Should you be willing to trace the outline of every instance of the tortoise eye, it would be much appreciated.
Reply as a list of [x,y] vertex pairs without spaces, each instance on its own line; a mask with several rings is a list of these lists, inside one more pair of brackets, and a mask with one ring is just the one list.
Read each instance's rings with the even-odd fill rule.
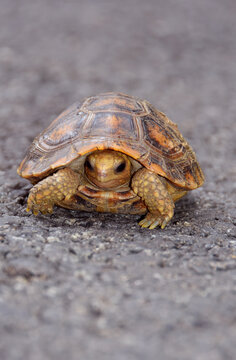
[[93,171],[94,169],[92,165],[88,159],[86,159],[85,164],[85,168],[86,166],[89,170]]
[[123,163],[119,164],[115,170],[116,173],[120,173],[121,172],[125,169],[126,165],[126,163],[125,162],[121,162]]

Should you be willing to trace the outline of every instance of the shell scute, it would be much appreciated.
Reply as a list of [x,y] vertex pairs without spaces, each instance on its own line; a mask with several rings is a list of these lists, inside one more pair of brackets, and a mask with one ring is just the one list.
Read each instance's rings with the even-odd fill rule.
[[111,137],[112,139],[119,138],[123,139],[125,138],[131,139],[138,140],[138,136],[132,116],[128,113],[116,112],[99,112],[91,116],[90,120],[86,127],[84,127],[83,132],[83,137],[92,137],[101,138],[101,137],[109,139]]
[[79,136],[84,125],[88,117],[88,114],[81,112],[77,111],[77,106],[74,106],[72,110],[67,114],[62,117],[58,117],[46,130],[42,132],[39,138],[40,143],[42,146],[44,145],[51,147],[56,147],[74,140],[75,138]]
[[175,145],[173,141],[173,138],[166,128],[163,123],[158,123],[152,117],[146,116],[142,118],[142,125],[144,133],[145,141],[158,151],[159,150],[164,155],[168,155],[169,154],[169,150],[174,148]]
[[83,109],[85,111],[98,112],[102,112],[106,111],[121,112],[121,111],[130,113],[130,112],[134,113],[138,115],[142,114],[146,111],[141,102],[134,98],[120,93],[107,93],[97,96],[88,98],[88,100],[84,102]]

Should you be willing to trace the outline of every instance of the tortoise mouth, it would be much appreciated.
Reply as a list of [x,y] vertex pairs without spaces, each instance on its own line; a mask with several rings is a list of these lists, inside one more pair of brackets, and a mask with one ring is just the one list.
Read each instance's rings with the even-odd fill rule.
[[125,186],[129,185],[129,181],[122,179],[115,179],[105,180],[104,177],[101,176],[101,178],[94,177],[90,175],[89,177],[87,176],[88,181],[93,185],[101,189],[108,190],[112,190]]

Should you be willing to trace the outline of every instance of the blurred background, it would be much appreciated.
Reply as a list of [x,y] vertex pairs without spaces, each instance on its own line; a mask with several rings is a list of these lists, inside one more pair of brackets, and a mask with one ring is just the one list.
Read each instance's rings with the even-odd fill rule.
[[[37,360],[44,359],[142,359],[159,359],[235,360],[235,262],[232,253],[235,249],[236,131],[235,115],[236,111],[236,4],[235,0],[53,0],[0,0],[0,200],[13,206],[1,207],[3,227],[0,234],[0,268],[9,270],[0,271],[0,360],[30,359]],[[193,147],[206,174],[206,185],[177,206],[175,221],[163,232],[140,232],[134,219],[118,217],[87,216],[59,210],[50,218],[35,218],[25,214],[25,201],[30,185],[16,175],[16,169],[32,139],[69,105],[84,97],[106,91],[119,91],[148,100],[177,124],[183,134]]]
[[[185,136],[196,145],[200,158],[204,157],[202,142],[213,142],[214,152],[207,148],[208,155],[214,157],[220,144],[229,153],[227,145],[222,138],[216,148],[213,137],[217,131],[217,119],[222,119],[220,124],[226,132],[232,130],[229,119],[235,112],[235,46],[235,0],[201,0],[197,1],[183,0],[149,0],[145,1],[131,0],[110,1],[106,0],[72,0],[68,1],[54,0],[1,0],[0,29],[0,69],[1,73],[0,96],[0,114],[2,124],[14,119],[10,126],[22,137],[25,133],[31,138],[46,125],[65,107],[86,96],[108,91],[119,91],[147,99],[168,115],[174,121],[178,123]],[[18,151],[22,152],[27,144],[24,142]],[[11,153],[7,158],[12,158]]]

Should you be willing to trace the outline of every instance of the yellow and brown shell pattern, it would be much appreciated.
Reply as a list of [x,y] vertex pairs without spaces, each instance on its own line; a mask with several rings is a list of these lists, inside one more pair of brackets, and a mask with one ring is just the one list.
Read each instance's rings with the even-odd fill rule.
[[27,153],[18,170],[19,175],[28,179],[35,183],[57,169],[66,166],[79,157],[97,150],[112,149],[126,154],[136,160],[144,167],[166,178],[178,186],[190,190],[201,186],[204,180],[203,174],[192,149],[179,131],[177,126],[163,114],[146,101],[120,93],[106,93],[90,97],[79,103],[74,104],[53,121],[49,127],[36,137]]

